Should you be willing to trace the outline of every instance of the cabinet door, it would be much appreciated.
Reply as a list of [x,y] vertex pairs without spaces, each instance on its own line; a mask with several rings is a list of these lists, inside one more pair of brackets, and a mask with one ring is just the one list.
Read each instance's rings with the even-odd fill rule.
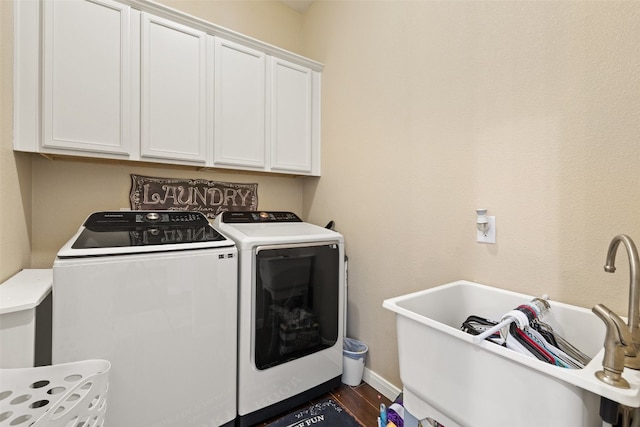
[[43,1],[43,24],[44,28],[43,47],[43,137],[42,144],[44,148],[75,150],[127,155],[131,144],[130,125],[130,86],[131,80],[130,57],[130,7],[109,0]]
[[312,173],[312,168],[314,135],[313,134],[314,95],[313,86],[313,72],[309,69],[278,58],[271,58],[271,65],[270,106],[271,170],[280,171]]
[[207,94],[206,33],[145,13],[142,16],[141,47],[141,157],[181,160],[205,164],[207,153]]
[[214,140],[214,166],[236,166],[254,169],[265,169],[265,83],[266,79],[265,54],[241,45],[216,37],[215,42],[215,55],[214,78],[215,82],[214,97],[215,101]]

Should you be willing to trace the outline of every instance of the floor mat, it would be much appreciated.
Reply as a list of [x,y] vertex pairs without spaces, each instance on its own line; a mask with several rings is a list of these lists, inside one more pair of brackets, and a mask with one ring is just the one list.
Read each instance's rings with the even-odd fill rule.
[[361,425],[341,406],[332,399],[328,399],[311,406],[303,410],[292,413],[268,425],[268,427],[308,427],[312,426],[319,427],[361,427]]

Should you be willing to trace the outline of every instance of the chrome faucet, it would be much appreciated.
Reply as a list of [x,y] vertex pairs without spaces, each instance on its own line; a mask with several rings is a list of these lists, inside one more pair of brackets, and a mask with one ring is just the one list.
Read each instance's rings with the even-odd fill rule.
[[621,234],[614,237],[610,243],[604,268],[605,272],[614,273],[616,270],[615,263],[616,253],[620,243],[624,243],[629,260],[629,264],[630,278],[629,287],[628,318],[627,323],[631,333],[632,341],[631,345],[625,351],[625,367],[633,369],[640,369],[640,357],[638,357],[638,351],[640,347],[640,276],[638,275],[640,266],[638,251],[632,239],[628,235]]
[[605,351],[603,361],[603,371],[597,371],[596,376],[603,382],[621,388],[629,388],[628,384],[621,376],[624,367],[632,369],[640,369],[640,278],[639,274],[640,262],[637,248],[629,236],[621,234],[614,237],[610,243],[604,268],[605,272],[613,273],[616,271],[615,260],[618,247],[620,243],[624,244],[629,259],[630,271],[628,316],[627,325],[614,313],[603,305],[599,304],[594,307],[592,311],[606,323],[606,333],[604,345]]

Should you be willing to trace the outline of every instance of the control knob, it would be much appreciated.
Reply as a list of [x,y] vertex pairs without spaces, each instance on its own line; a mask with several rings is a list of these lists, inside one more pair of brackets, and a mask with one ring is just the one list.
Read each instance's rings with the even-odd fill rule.
[[148,212],[145,217],[147,221],[154,222],[158,221],[160,218],[160,214],[156,212]]

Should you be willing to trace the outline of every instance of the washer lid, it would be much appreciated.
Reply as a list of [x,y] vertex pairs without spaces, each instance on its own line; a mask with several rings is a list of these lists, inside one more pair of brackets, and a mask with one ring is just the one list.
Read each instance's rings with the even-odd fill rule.
[[230,246],[234,243],[227,239],[213,228],[203,214],[198,212],[172,211],[104,211],[91,214],[74,236],[58,253],[58,257],[74,257],[181,250]]

